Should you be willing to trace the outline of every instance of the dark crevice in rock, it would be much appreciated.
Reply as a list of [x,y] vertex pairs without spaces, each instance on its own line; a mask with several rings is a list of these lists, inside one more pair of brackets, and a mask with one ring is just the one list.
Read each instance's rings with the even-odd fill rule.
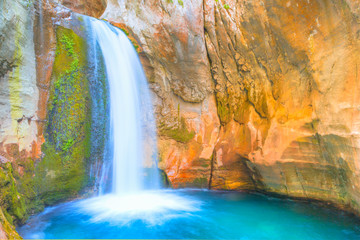
[[208,189],[211,190],[212,182],[214,167],[214,166],[216,159],[216,151],[214,147],[212,158],[211,156],[210,170],[210,174],[209,179]]
[[303,191],[304,196],[306,196],[308,198],[306,191],[303,184],[304,180],[303,177],[296,166],[295,167],[295,172],[298,179],[301,187]]
[[257,113],[260,118],[264,119],[268,119],[268,117],[263,115],[256,109],[255,104],[248,99],[248,103],[253,107],[255,112]]
[[279,166],[280,174],[283,179],[284,182],[283,185],[286,191],[286,195],[289,195],[289,191],[288,190],[286,177],[284,173],[281,168],[281,166]]
[[0,79],[1,79],[9,72],[16,67],[17,67],[17,64],[16,66],[15,61],[11,61],[13,62],[6,60],[8,59],[2,59],[4,60],[0,60]]
[[[227,36],[231,43],[231,45],[229,45],[233,48],[231,49],[233,53],[235,50],[235,41],[232,40],[234,39],[230,38],[232,37],[230,36],[234,34],[229,33],[228,29],[225,25],[224,23],[226,23],[225,19],[226,21],[226,19],[224,15],[224,13],[223,15],[221,10],[220,8],[219,12],[221,20],[223,26]],[[226,17],[230,18],[229,16]],[[226,11],[225,8],[224,10]],[[231,21],[230,19],[229,21]]]
[[28,117],[27,118],[24,114],[23,117],[19,119],[17,119],[17,122],[20,123],[24,120],[27,120],[28,122],[28,124],[30,124],[32,120],[34,117],[35,116]]
[[263,182],[263,178],[262,178],[261,174],[256,167],[249,159],[245,158],[243,158],[245,170],[246,173],[252,182],[254,189],[258,190],[262,190],[265,189],[265,186]]

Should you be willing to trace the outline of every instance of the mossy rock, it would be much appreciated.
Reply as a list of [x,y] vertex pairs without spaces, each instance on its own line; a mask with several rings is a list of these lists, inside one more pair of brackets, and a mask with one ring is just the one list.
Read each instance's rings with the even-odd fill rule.
[[10,162],[1,165],[0,172],[0,190],[1,188],[0,197],[0,205],[7,220],[10,224],[21,223],[23,218],[25,218],[26,214],[26,208],[24,200],[22,196],[18,191],[16,187],[16,182],[13,176],[13,170],[12,166]]
[[198,177],[200,178],[195,178],[194,181],[190,184],[188,185],[191,187],[206,189],[209,188],[209,183],[208,179],[203,177]]
[[59,26],[56,31],[57,41],[56,55],[53,69],[52,82],[48,106],[48,116],[45,136],[46,140],[42,147],[42,151],[45,155],[36,168],[36,190],[46,205],[50,205],[67,198],[76,196],[81,189],[87,184],[86,167],[90,157],[91,141],[91,103],[89,89],[89,84],[86,73],[87,60],[86,55],[86,41],[77,35],[71,30]]
[[180,120],[176,126],[172,127],[160,126],[160,135],[166,136],[177,141],[182,143],[186,143],[193,139],[195,135],[195,132],[193,131],[189,131],[186,126],[185,120],[182,116],[180,119]]
[[0,209],[0,229],[2,229],[5,233],[7,238],[10,239],[21,239],[21,238],[17,232],[16,233],[15,227],[11,224],[9,222],[6,218],[1,208]]

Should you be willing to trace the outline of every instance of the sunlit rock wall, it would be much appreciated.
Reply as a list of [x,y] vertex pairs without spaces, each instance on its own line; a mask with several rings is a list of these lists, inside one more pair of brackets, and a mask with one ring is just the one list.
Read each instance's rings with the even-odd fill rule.
[[64,6],[78,13],[94,17],[100,17],[104,11],[106,7],[106,0],[57,0],[55,1],[58,2]]
[[33,38],[33,9],[31,4],[24,1],[21,0],[17,1],[1,1],[0,30],[0,80],[0,102],[1,106],[0,111],[0,150],[3,158],[2,161],[6,161],[7,146],[11,144],[18,144],[20,151],[24,150],[28,154],[32,154],[36,155],[37,143],[37,115],[38,89],[36,85],[36,68]]
[[332,1],[324,0],[282,1],[278,0],[256,1],[193,0],[189,1],[173,0],[125,1],[110,1],[102,17],[111,21],[123,23],[133,30],[143,49],[142,60],[153,90],[158,120],[160,167],[164,169],[174,187],[208,187],[213,189],[254,190],[278,193],[294,197],[316,199],[334,203],[345,208],[350,207],[359,209],[359,124],[360,120],[359,77],[359,1]]
[[38,117],[37,113],[38,107],[39,92],[37,87],[35,55],[33,37],[34,11],[32,7],[32,2],[20,0],[9,1],[5,0],[0,2],[0,189],[0,238],[19,238],[12,224],[21,222],[26,214],[25,204],[26,200],[20,192],[24,189],[24,185],[20,184],[16,187],[16,177],[20,175],[27,177],[27,168],[32,166],[27,164],[27,159],[32,158],[38,158],[41,141],[37,131]]
[[[344,208],[359,210],[360,196],[359,158],[360,86],[359,74],[360,2],[356,0],[265,0],[261,1],[167,0],[134,1],[130,0],[88,1],[6,1],[1,1],[0,30],[0,181],[1,193],[0,236],[12,237],[15,233],[11,225],[23,222],[29,214],[40,210],[44,205],[77,196],[78,192],[94,183],[91,167],[102,162],[105,138],[93,138],[106,132],[106,88],[93,93],[98,84],[84,68],[95,68],[88,60],[89,46],[84,43],[89,40],[79,31],[81,19],[58,3],[78,12],[106,19],[125,30],[138,50],[152,90],[158,125],[159,145],[159,167],[164,170],[172,187],[196,187],[216,189],[265,191],[292,197],[325,201]],[[75,61],[73,53],[77,56],[79,70],[66,64]],[[74,103],[76,111],[71,110],[69,104]],[[72,45],[73,54],[67,54]]]

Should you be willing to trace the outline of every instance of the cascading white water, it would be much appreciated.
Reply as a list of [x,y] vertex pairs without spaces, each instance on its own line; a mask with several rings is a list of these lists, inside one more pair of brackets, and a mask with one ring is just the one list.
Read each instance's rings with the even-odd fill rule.
[[[152,106],[146,79],[139,58],[132,44],[124,33],[120,30],[112,26],[107,22],[94,19],[90,19],[91,25],[94,35],[103,55],[110,92],[110,133],[113,146],[113,161],[112,190],[114,194],[122,194],[139,191],[147,189],[155,189],[159,187],[159,177],[155,166],[156,162],[156,145],[155,124]],[[144,142],[152,147],[146,149],[151,149],[152,153],[145,153]],[[144,171],[144,165],[148,166],[147,171]]]
[[182,212],[191,212],[199,210],[200,202],[184,196],[180,193],[169,190],[161,190],[156,158],[157,154],[155,127],[152,104],[146,79],[136,51],[124,33],[106,22],[87,17],[83,17],[91,28],[92,34],[102,53],[110,92],[110,143],[112,143],[112,152],[113,158],[112,167],[113,171],[112,180],[112,190],[111,194],[105,194],[101,189],[105,189],[109,166],[103,165],[103,171],[100,175],[100,188],[100,195],[96,197],[80,201],[76,203],[80,211],[92,216],[91,221],[96,222],[109,222],[116,225],[126,224],[136,220],[140,220],[152,225],[160,224],[170,219],[181,217]]

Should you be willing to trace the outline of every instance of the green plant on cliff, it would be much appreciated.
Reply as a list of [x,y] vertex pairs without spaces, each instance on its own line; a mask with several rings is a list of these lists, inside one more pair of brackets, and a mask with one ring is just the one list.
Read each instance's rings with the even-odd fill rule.
[[50,93],[48,111],[48,123],[46,127],[45,142],[42,147],[44,157],[36,169],[36,190],[46,204],[52,204],[69,197],[76,196],[81,189],[87,184],[88,179],[86,175],[86,163],[90,156],[91,104],[89,90],[89,84],[86,75],[86,42],[71,30],[59,26],[56,31],[57,39],[57,47],[52,78],[53,82]]
[[208,188],[209,186],[208,179],[203,177],[197,177],[199,178],[195,178],[192,183],[191,185],[192,187],[203,188]]
[[185,119],[182,117],[181,116],[176,125],[177,126],[171,127],[167,127],[163,125],[160,126],[160,135],[166,136],[179,142],[186,143],[193,139],[195,135],[195,132],[193,131],[189,131],[186,126]]
[[63,45],[60,47],[67,51],[67,55],[69,56],[73,56],[74,58],[74,60],[78,60],[77,56],[75,55],[74,48],[75,43],[74,42],[72,38],[66,35],[62,35],[61,39],[60,40],[61,44]]
[[43,205],[39,198],[37,198],[35,187],[34,177],[35,171],[35,162],[31,157],[24,158],[20,158],[12,162],[13,169],[19,169],[14,171],[13,170],[13,175],[16,181],[16,187],[21,196],[24,200],[26,208],[26,213],[21,221],[24,222],[27,218],[29,214],[43,210]]
[[113,25],[118,28],[125,33],[128,38],[133,45],[135,49],[138,53],[142,51],[141,50],[140,46],[135,38],[131,35],[126,27],[119,25]]
[[217,94],[217,112],[220,119],[221,124],[224,125],[228,123],[231,120],[232,116],[229,102],[228,98],[220,96],[221,95]]
[[0,209],[0,225],[5,232],[6,234],[8,239],[21,239],[21,238],[16,231],[14,226],[12,226],[6,218],[1,208]]
[[13,175],[13,170],[12,166],[10,162],[3,164],[1,164],[0,169],[0,190],[1,188],[0,197],[0,204],[2,208],[4,214],[7,220],[11,224],[18,223],[22,222],[26,213],[26,208],[25,204],[24,199],[18,191],[16,187],[16,183],[15,179]]

